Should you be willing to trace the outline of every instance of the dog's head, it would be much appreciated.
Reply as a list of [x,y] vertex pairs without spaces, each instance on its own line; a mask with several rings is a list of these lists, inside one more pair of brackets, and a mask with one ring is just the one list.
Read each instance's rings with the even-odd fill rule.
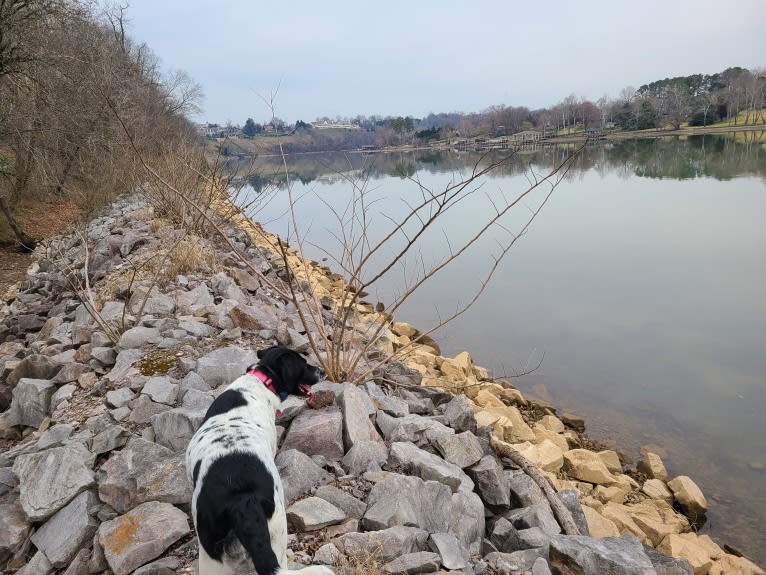
[[318,367],[310,365],[302,355],[292,350],[282,346],[276,346],[257,351],[258,365],[272,380],[273,384],[281,400],[285,399],[288,395],[301,393],[311,397],[311,387],[324,377],[324,371]]

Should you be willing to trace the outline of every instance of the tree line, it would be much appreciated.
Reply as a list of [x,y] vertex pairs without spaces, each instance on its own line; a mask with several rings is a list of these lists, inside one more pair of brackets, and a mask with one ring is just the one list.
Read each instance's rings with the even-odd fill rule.
[[749,69],[734,66],[718,73],[707,75],[699,74],[663,79],[635,88],[631,86],[625,88],[615,97],[604,96],[596,101],[571,94],[553,106],[535,110],[522,106],[492,106],[478,113],[432,113],[423,118],[404,117],[360,116],[353,118],[318,118],[315,123],[342,123],[356,126],[358,130],[344,130],[330,137],[326,131],[313,130],[311,124],[301,121],[292,126],[280,119],[263,125],[257,124],[249,117],[245,123],[244,136],[250,138],[266,131],[299,137],[283,142],[289,152],[311,151],[316,149],[339,150],[364,146],[384,146],[425,143],[436,140],[453,141],[458,138],[495,137],[517,133],[526,130],[536,130],[550,136],[580,131],[608,129],[637,130],[658,129],[668,125],[678,129],[684,123],[694,126],[706,126],[722,120],[731,120],[734,124],[764,121],[763,109],[766,98],[766,68]]
[[156,57],[146,45],[133,42],[126,33],[126,5],[113,5],[103,10],[87,0],[0,0],[0,183],[0,211],[22,247],[32,249],[36,242],[24,229],[15,216],[18,206],[51,196],[77,202],[82,209],[90,212],[120,193],[134,190],[147,179],[142,167],[146,161],[158,161],[172,151],[198,144],[196,131],[185,115],[195,110],[201,89],[183,72],[163,73]]

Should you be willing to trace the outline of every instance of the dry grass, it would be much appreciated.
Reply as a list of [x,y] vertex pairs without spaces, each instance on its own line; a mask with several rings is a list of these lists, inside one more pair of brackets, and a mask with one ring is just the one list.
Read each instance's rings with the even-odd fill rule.
[[360,549],[348,555],[341,555],[334,566],[337,575],[388,575],[384,568],[384,564],[379,558],[379,550],[372,551]]
[[164,263],[160,271],[160,279],[168,281],[174,280],[177,276],[200,272],[209,273],[215,273],[220,267],[216,259],[214,250],[203,239],[196,236],[185,236],[170,252],[167,258],[163,258]]

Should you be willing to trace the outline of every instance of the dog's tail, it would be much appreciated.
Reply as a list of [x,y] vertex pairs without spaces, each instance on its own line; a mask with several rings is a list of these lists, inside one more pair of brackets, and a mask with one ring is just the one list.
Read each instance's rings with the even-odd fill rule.
[[281,570],[276,556],[271,546],[271,539],[268,527],[268,521],[261,504],[256,497],[252,496],[244,499],[237,505],[230,510],[234,533],[250,557],[258,575],[277,575]]
[[311,566],[298,570],[290,570],[280,567],[278,560],[271,546],[271,539],[268,527],[268,521],[261,503],[256,497],[252,496],[245,499],[237,506],[231,510],[233,517],[233,531],[250,557],[258,575],[335,575],[329,568],[321,566]]

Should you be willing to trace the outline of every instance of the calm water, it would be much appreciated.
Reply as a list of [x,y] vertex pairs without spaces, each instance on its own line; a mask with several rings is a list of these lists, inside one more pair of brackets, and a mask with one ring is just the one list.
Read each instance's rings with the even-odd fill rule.
[[[671,474],[689,474],[701,487],[711,506],[704,530],[766,564],[766,427],[763,416],[766,394],[766,145],[720,136],[661,141],[635,141],[586,148],[530,228],[509,253],[479,301],[468,312],[436,333],[444,354],[453,355],[465,349],[498,376],[515,374],[545,358],[537,372],[512,380],[526,394],[551,400],[559,409],[584,415],[591,436],[613,444],[637,459],[643,445],[661,453]],[[371,238],[377,238],[421,196],[415,180],[436,191],[468,173],[476,155],[420,154],[303,156],[289,161],[300,227],[318,247],[306,247],[316,260],[337,253],[337,222],[328,207],[346,207],[354,182],[368,193]],[[389,302],[408,280],[415,278],[423,260],[427,265],[470,234],[500,200],[526,190],[531,172],[542,174],[569,152],[564,148],[552,148],[520,155],[483,182],[483,186],[451,212],[419,245],[418,255],[386,276],[371,299]],[[466,301],[509,232],[498,229],[410,299],[396,317],[425,329]],[[283,216],[287,204],[283,185],[256,217],[283,236],[293,231]],[[537,193],[504,223],[515,234],[541,194]],[[259,165],[255,189],[272,189],[265,185],[279,169],[266,161]]]

